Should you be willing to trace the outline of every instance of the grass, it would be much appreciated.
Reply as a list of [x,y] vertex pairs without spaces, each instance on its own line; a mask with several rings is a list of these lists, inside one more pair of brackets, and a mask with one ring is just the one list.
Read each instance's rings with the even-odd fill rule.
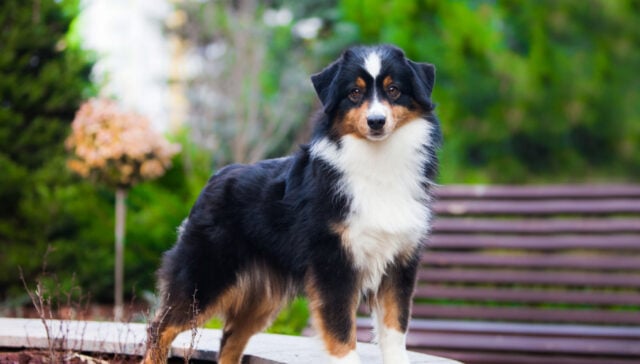
[[[269,333],[291,335],[295,335],[299,336],[308,324],[310,314],[308,308],[307,300],[303,298],[296,298],[286,307],[282,310],[272,324],[266,331]],[[204,326],[206,328],[221,329],[223,326],[223,321],[217,318],[213,318],[207,322]]]

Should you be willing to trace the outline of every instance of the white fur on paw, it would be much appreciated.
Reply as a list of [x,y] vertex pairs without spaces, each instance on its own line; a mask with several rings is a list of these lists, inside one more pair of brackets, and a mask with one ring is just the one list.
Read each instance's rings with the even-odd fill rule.
[[361,364],[360,359],[358,355],[355,351],[351,350],[346,356],[340,357],[330,356],[329,364]]
[[395,349],[388,349],[383,351],[383,363],[386,364],[410,364],[410,363],[407,351],[404,349],[399,349],[393,348]]
[[382,352],[383,360],[383,364],[410,364],[406,349],[406,334],[384,326],[382,326],[378,337],[380,348]]

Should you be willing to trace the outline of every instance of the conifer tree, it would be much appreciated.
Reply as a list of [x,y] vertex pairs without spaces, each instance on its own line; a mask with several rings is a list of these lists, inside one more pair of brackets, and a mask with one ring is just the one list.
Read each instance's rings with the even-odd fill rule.
[[[43,224],[44,214],[50,206],[32,196],[39,183],[48,183],[61,178],[62,168],[54,167],[54,161],[64,161],[64,140],[70,131],[69,126],[80,103],[90,90],[89,80],[92,64],[87,53],[70,43],[68,33],[79,10],[78,0],[3,0],[0,4],[0,172],[0,244],[6,253],[0,254],[0,266],[16,267],[0,271],[0,299],[7,294],[6,288],[17,280],[17,265],[22,266],[27,277],[39,269],[25,257],[30,257],[33,262],[33,254],[43,254],[46,250],[45,235],[50,233]],[[47,169],[58,169],[53,173],[46,173]],[[46,176],[52,177],[46,182],[41,181]]]

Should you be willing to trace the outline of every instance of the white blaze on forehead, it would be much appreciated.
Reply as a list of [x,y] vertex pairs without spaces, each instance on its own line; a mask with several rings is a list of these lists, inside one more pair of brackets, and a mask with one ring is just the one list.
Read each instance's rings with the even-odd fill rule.
[[377,97],[376,97],[371,104],[367,111],[367,117],[372,117],[376,116],[381,117],[381,116],[386,117],[388,113],[388,108],[383,105]]
[[365,60],[364,66],[367,71],[374,79],[379,75],[381,67],[381,60],[379,56],[376,52],[370,52]]
[[[364,63],[364,66],[366,70],[372,77],[375,80],[380,73],[381,67],[381,60],[379,55],[375,52],[370,52],[367,56]],[[386,117],[388,113],[387,107],[382,104],[379,99],[376,91],[374,86],[373,100],[367,112],[367,117],[380,116]]]

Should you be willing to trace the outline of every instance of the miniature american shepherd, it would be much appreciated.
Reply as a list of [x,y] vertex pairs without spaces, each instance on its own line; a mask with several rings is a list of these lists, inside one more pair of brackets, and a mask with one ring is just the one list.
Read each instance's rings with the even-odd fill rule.
[[356,348],[356,311],[362,299],[369,305],[374,317],[376,336],[385,364],[409,363],[405,342],[421,248],[430,231],[432,188],[437,171],[437,151],[441,142],[441,132],[431,99],[435,78],[434,65],[409,61],[401,49],[388,45],[351,47],[324,70],[312,76],[311,80],[323,107],[317,118],[311,141],[292,156],[262,161],[252,165],[229,165],[211,177],[180,228],[177,244],[164,255],[158,274],[158,287],[161,304],[149,329],[144,363],[165,363],[171,343],[178,333],[203,323],[216,314],[225,320],[218,358],[220,364],[238,364],[249,338],[269,325],[282,307],[298,294],[305,294],[308,299],[314,327],[324,345],[329,363],[360,363]]

